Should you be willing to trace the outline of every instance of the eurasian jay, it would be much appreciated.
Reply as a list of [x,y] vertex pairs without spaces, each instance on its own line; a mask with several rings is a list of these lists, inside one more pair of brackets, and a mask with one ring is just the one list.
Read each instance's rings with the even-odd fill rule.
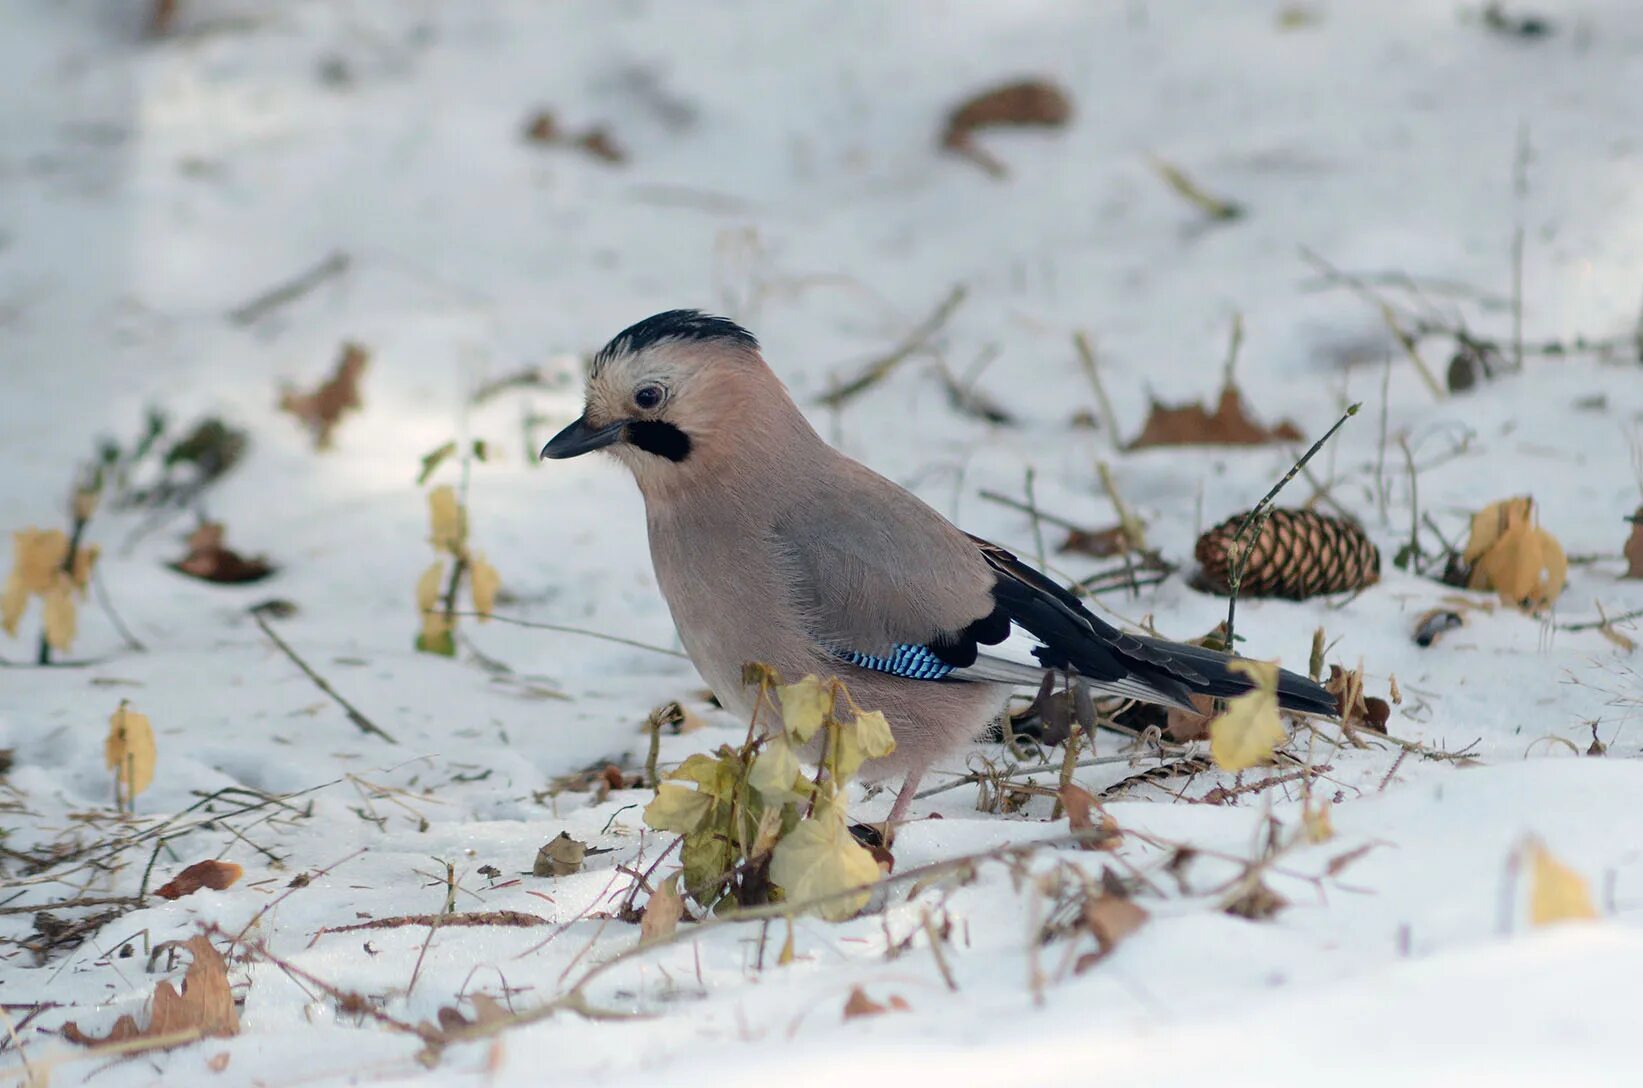
[[[725,709],[744,717],[752,713],[755,692],[743,687],[743,665],[761,661],[791,681],[809,674],[841,678],[859,706],[884,712],[897,742],[893,753],[863,769],[868,779],[904,775],[889,821],[900,820],[931,761],[964,746],[1001,715],[1014,688],[1039,685],[1047,670],[1070,673],[1093,692],[1190,709],[1188,695],[1233,696],[1249,688],[1247,679],[1227,669],[1228,654],[1118,630],[1086,609],[1077,597],[1002,548],[965,533],[913,494],[834,449],[819,436],[763,359],[755,336],[731,321],[689,309],[658,314],[625,329],[596,354],[587,375],[585,413],[547,443],[540,456],[559,460],[603,449],[630,468],[644,499],[654,571],[688,656]],[[1333,716],[1336,698],[1305,677],[1284,670],[1277,686],[1283,708]]]

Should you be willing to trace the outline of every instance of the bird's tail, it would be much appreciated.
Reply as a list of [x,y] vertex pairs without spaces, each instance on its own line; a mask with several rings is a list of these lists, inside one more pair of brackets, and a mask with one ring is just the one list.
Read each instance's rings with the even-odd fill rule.
[[[1247,677],[1227,667],[1236,657],[1217,650],[1142,636],[1135,636],[1151,651],[1154,660],[1160,659],[1170,678],[1191,693],[1221,698],[1228,698],[1247,692],[1253,686]],[[1280,707],[1290,711],[1327,717],[1336,717],[1338,704],[1336,697],[1320,685],[1300,674],[1279,669],[1277,694]]]

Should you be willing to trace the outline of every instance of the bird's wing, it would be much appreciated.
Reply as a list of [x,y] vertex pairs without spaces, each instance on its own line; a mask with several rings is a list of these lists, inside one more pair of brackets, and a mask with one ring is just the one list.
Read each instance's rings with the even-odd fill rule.
[[[817,643],[849,664],[916,680],[1037,684],[1048,669],[1075,673],[1094,691],[1191,709],[1190,694],[1229,696],[1249,689],[1248,679],[1227,669],[1231,657],[1210,650],[1122,632],[1090,612],[1077,597],[1003,548],[956,530],[943,517],[894,485],[875,476],[846,492],[812,495],[774,528],[774,543],[785,562],[794,600]],[[1288,672],[1280,674],[1279,701],[1293,709],[1333,714],[1334,699],[1307,679]],[[876,496],[871,480],[895,492]]]

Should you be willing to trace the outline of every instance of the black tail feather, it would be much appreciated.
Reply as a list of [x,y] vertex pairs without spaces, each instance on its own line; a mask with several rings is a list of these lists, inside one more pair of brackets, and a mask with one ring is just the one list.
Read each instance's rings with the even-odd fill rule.
[[[1140,640],[1157,652],[1173,657],[1203,678],[1201,683],[1188,683],[1195,693],[1224,698],[1235,696],[1248,691],[1251,685],[1245,676],[1229,669],[1228,664],[1237,658],[1222,652],[1202,647],[1141,636]],[[1306,677],[1288,670],[1279,669],[1278,692],[1280,706],[1287,710],[1329,717],[1336,717],[1338,704],[1336,697],[1321,686]]]

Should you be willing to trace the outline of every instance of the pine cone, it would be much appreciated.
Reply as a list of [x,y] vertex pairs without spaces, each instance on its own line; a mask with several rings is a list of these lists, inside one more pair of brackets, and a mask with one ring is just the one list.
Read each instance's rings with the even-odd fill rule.
[[[1379,581],[1379,551],[1356,522],[1305,510],[1274,509],[1256,540],[1245,539],[1248,552],[1239,590],[1240,597],[1276,596],[1299,600],[1317,595],[1360,589]],[[1230,593],[1234,542],[1247,514],[1237,514],[1201,535],[1194,552],[1202,568],[1198,583],[1221,595]]]

